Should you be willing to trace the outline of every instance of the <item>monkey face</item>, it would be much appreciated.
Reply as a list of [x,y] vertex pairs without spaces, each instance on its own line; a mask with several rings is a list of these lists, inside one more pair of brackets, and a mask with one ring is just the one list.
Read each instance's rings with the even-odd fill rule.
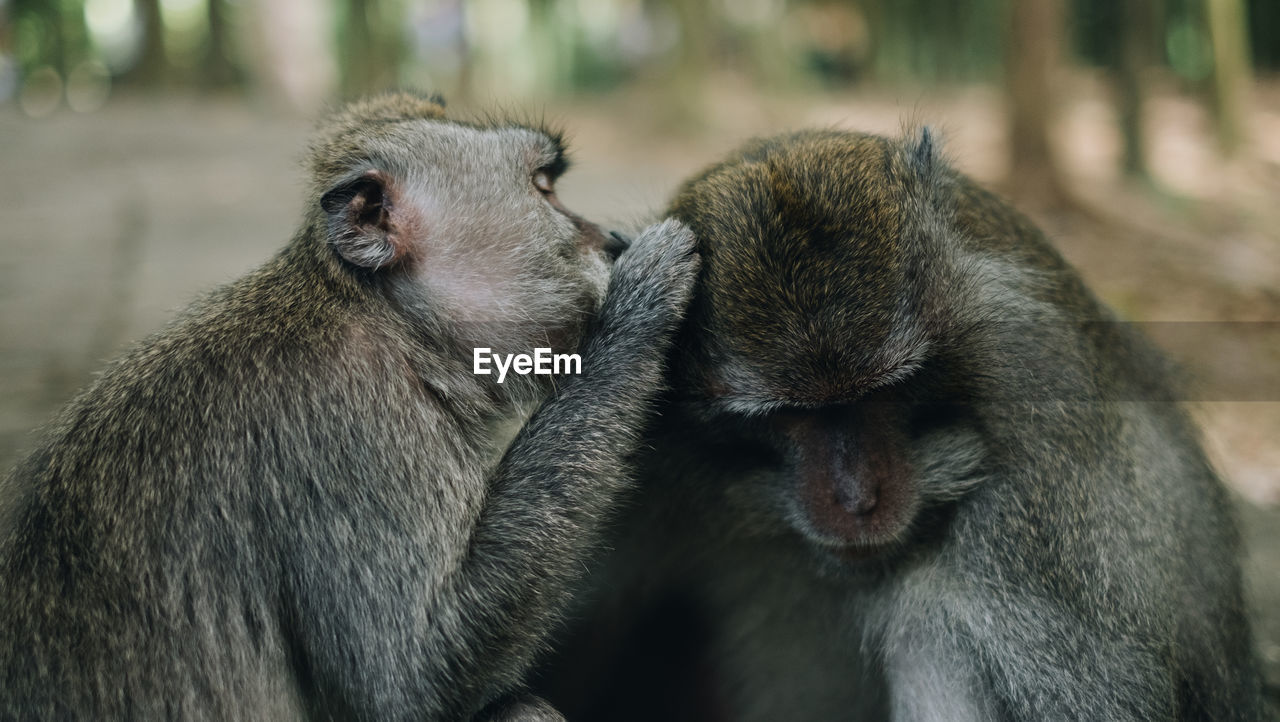
[[730,480],[720,492],[735,517],[752,520],[743,527],[750,534],[794,535],[824,558],[846,563],[882,559],[914,537],[914,523],[923,505],[918,464],[929,470],[934,465],[924,449],[916,447],[917,438],[906,403],[894,392],[880,392],[854,402],[807,407],[774,405],[747,412],[738,405],[726,405],[724,398],[685,399],[682,421],[698,425],[696,450],[719,460],[714,477]]
[[573,351],[589,316],[598,309],[607,283],[610,265],[626,243],[565,208],[555,193],[556,179],[569,167],[559,133],[512,123],[470,124],[445,120],[439,106],[423,101],[420,110],[406,109],[404,96],[388,96],[355,106],[336,125],[335,140],[317,142],[321,201],[331,249],[349,271],[382,285],[412,317],[448,326],[448,336],[467,346],[485,346],[497,353],[527,353],[535,347],[549,347],[558,352]]
[[854,559],[873,555],[881,548],[898,541],[915,513],[918,499],[898,409],[890,402],[872,401],[858,404],[774,412],[774,423],[784,441],[791,478],[785,485],[786,510],[794,526],[810,541]]
[[980,453],[971,453],[977,435],[961,398],[938,371],[944,344],[927,299],[917,292],[916,278],[927,272],[904,239],[922,232],[911,214],[910,153],[883,138],[820,131],[756,142],[684,187],[672,209],[698,235],[704,260],[703,282],[690,314],[677,363],[678,392],[702,408],[701,423],[720,427],[711,436],[738,435],[741,446],[767,447],[760,469],[744,472],[727,498],[744,499],[757,513],[761,508],[824,557],[849,562],[883,558],[923,532],[918,522],[928,502],[952,500],[977,472]]

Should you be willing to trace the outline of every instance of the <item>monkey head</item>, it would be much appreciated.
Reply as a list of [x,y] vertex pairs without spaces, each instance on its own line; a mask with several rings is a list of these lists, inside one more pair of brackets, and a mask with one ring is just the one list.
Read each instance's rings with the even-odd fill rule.
[[945,196],[948,173],[936,156],[927,131],[910,143],[838,131],[811,131],[753,142],[689,182],[678,192],[670,210],[697,235],[704,261],[700,289],[689,314],[676,363],[678,407],[692,409],[711,445],[732,444],[740,450],[722,457],[757,466],[726,498],[803,540],[823,558],[843,562],[884,558],[917,536],[927,502],[954,497],[969,485],[979,465],[965,408],[943,377],[933,372],[946,352],[946,309],[930,279],[941,259],[931,252],[931,235],[946,234],[946,216],[937,199]]
[[527,352],[536,346],[573,351],[586,322],[603,298],[611,263],[625,246],[624,240],[571,212],[557,199],[555,183],[568,166],[564,142],[558,132],[507,121],[472,123],[446,119],[442,100],[392,93],[350,105],[328,121],[311,146],[314,223],[325,243],[320,252],[335,260],[337,271],[382,288],[417,323],[425,325],[423,336],[456,340],[466,354],[472,346],[486,346],[500,353]]

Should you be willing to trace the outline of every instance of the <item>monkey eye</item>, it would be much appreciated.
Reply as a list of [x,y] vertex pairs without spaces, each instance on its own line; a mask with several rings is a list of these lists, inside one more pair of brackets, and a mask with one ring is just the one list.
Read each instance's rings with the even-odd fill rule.
[[544,194],[550,194],[554,192],[554,186],[553,181],[549,173],[543,169],[534,174],[532,179],[535,186],[538,190]]

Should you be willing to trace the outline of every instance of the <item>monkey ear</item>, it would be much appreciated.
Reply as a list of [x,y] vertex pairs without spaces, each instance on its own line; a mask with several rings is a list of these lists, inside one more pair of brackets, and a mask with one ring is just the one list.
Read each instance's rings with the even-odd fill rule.
[[406,240],[403,236],[403,219],[396,217],[401,213],[396,204],[390,176],[379,170],[368,170],[355,177],[342,181],[323,195],[320,203],[328,219],[329,243],[341,257],[353,265],[374,270],[390,265],[404,257]]
[[911,157],[917,172],[926,177],[932,174],[937,164],[937,149],[934,134],[928,126],[923,126],[920,131],[918,139],[912,148]]

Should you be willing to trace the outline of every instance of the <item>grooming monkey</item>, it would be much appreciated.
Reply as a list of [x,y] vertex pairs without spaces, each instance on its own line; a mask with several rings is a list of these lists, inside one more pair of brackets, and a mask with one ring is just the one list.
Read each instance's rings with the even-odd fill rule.
[[540,679],[545,696],[572,720],[1153,720],[1257,720],[1261,714],[1258,673],[1242,603],[1237,540],[1226,494],[1180,409],[1167,360],[1104,308],[1029,220],[943,163],[927,130],[906,142],[838,131],[812,131],[752,142],[683,186],[670,208],[697,235],[704,269],[673,357],[674,390],[654,419],[640,464],[641,498],[622,525],[613,555],[593,575],[593,600]]
[[[312,181],[303,224],[290,244],[265,265],[193,306],[182,318],[114,363],[62,412],[37,450],[5,481],[0,500],[0,719],[469,719],[485,708],[487,718],[557,719],[545,704],[515,696],[521,675],[563,606],[614,500],[627,486],[624,466],[661,379],[665,353],[687,302],[698,262],[690,233],[674,220],[646,230],[609,272],[624,243],[562,207],[553,188],[567,161],[557,134],[506,122],[478,125],[447,120],[438,101],[392,94],[350,106],[328,120],[310,153]],[[580,376],[509,376],[504,384],[471,372],[474,346],[515,353],[543,346],[582,354]]]

